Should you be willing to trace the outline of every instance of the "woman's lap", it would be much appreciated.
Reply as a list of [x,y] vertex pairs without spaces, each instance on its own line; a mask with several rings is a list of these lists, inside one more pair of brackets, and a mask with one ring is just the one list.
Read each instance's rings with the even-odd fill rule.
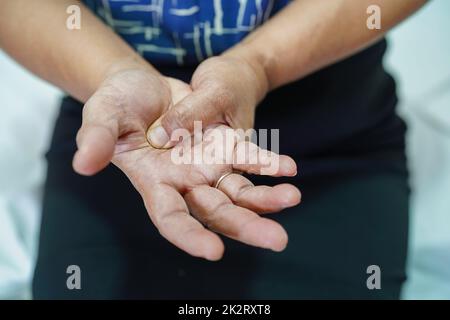
[[[302,174],[302,159],[297,157],[300,167],[300,177],[291,181],[303,191],[303,202],[297,207],[272,216],[288,230],[289,242],[287,249],[281,253],[274,253],[226,240],[226,254],[220,262],[210,262],[191,257],[174,247],[161,237],[150,221],[138,194],[121,172],[112,165],[97,176],[88,178],[77,176],[71,168],[71,158],[76,146],[72,142],[80,121],[78,115],[65,111],[58,120],[52,149],[48,154],[49,166],[45,194],[39,256],[33,286],[34,297],[38,299],[55,298],[235,298],[398,298],[405,275],[408,217],[408,189],[406,172],[391,169],[385,163],[404,165],[403,149],[391,150],[387,156],[380,153],[364,156],[340,156],[343,170],[320,171]],[[66,268],[71,265],[78,265],[81,270],[81,290],[68,290]],[[365,282],[369,276],[366,272],[369,265],[378,265],[381,270],[381,290],[369,290]],[[385,161],[377,170],[370,169],[348,170],[352,161],[363,163],[362,168]],[[272,180],[258,179],[271,184]]]

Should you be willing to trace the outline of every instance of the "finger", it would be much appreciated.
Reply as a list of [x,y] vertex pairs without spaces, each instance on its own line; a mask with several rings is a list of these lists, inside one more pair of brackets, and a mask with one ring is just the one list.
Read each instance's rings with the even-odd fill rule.
[[294,186],[289,184],[281,184],[273,187],[267,186],[255,186],[250,180],[239,174],[231,174],[224,179],[219,185],[219,189],[223,192],[237,205],[259,213],[270,213],[277,212],[286,208],[295,206],[299,204],[301,199],[300,191]]
[[[181,101],[192,92],[191,88],[184,82],[177,79],[171,78],[166,78],[166,81],[170,84],[172,95],[172,100],[169,106],[169,110],[174,105]],[[158,144],[152,142],[152,137],[158,137],[163,134],[163,138],[153,138],[153,140],[157,139],[166,141],[169,137],[164,130],[161,131],[162,126],[161,123],[163,116],[160,116],[147,130],[146,134],[147,136],[147,140],[153,147],[163,149],[167,149],[173,146],[172,144],[160,145],[156,145]],[[159,128],[160,133],[156,132],[156,135],[153,129]]]
[[194,91],[176,104],[162,117],[160,125],[153,127],[148,136],[150,143],[156,148],[166,148],[174,144],[174,142],[171,143],[170,138],[175,130],[180,129],[186,129],[191,135],[194,131],[194,121],[202,121],[205,127],[212,123],[224,123],[225,121],[217,102],[211,98],[211,94],[206,91],[198,90],[200,91]]
[[171,106],[176,104],[182,100],[191,93],[192,93],[192,88],[183,81],[173,78],[166,78],[166,80],[169,84],[171,88],[172,96]]
[[228,197],[224,193],[217,189],[207,186],[202,186],[193,189],[185,195],[186,202],[188,203],[191,213],[201,222],[211,229],[233,239],[237,240],[246,244],[269,249],[276,251],[281,251],[287,246],[287,233],[279,224],[274,221],[261,217],[254,212],[244,208],[234,205]]
[[182,250],[193,256],[200,257],[210,260],[218,260],[222,257],[224,250],[224,246],[220,238],[212,232],[204,228],[205,227],[190,215],[183,197],[173,188],[167,185],[160,184],[150,188],[145,192],[144,199],[145,204],[151,219],[163,237]]
[[119,129],[118,116],[112,112],[107,112],[106,107],[102,100],[94,96],[86,104],[83,109],[83,118],[82,125],[77,135],[77,140],[78,150],[74,156],[73,165],[75,171],[83,175],[91,175],[95,174],[106,167],[110,162],[113,156],[116,144],[119,134]]
[[233,162],[233,169],[250,174],[265,175],[278,177],[285,176],[293,176],[297,175],[297,167],[295,162],[291,157],[283,155],[279,155],[271,151],[265,150],[250,142],[243,141],[236,144]]

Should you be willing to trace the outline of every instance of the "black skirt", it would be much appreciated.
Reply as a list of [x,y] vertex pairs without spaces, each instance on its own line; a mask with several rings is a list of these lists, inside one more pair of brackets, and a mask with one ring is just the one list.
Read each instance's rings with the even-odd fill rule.
[[[284,252],[276,253],[247,246],[225,238],[226,252],[221,262],[211,262],[191,257],[174,247],[161,237],[150,221],[139,196],[125,176],[113,165],[94,177],[81,177],[74,173],[71,166],[72,157],[76,149],[75,137],[81,123],[82,104],[70,98],[64,98],[47,159],[49,167],[45,191],[39,253],[33,285],[33,294],[36,299],[61,298],[148,298],[153,299],[198,298],[267,299],[290,298],[398,298],[404,280],[408,230],[408,178],[404,148],[405,126],[395,113],[397,101],[394,82],[381,65],[387,43],[381,42],[353,57],[269,94],[257,109],[256,128],[280,128],[280,152],[291,155],[299,165],[299,176],[281,181],[297,185],[303,193],[303,201],[299,206],[271,216],[287,229],[290,243]],[[66,285],[67,267],[75,264],[81,268],[81,290],[69,290]],[[381,289],[370,290],[367,286],[367,267],[378,265],[381,271]],[[193,71],[189,68],[165,68],[162,73],[188,81]],[[261,177],[251,177],[255,183],[275,184],[282,180]]]

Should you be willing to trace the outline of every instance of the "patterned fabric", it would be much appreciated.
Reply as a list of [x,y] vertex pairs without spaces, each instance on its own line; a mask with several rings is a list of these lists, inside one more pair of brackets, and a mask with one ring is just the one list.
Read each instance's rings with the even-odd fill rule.
[[253,30],[262,24],[271,16],[287,4],[291,0],[84,0],[87,5],[142,55],[152,63],[168,65],[194,65],[211,56],[219,54],[240,41]]

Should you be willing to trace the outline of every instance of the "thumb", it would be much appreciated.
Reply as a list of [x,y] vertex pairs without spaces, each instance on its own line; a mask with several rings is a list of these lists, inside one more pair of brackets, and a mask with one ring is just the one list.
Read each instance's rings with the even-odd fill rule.
[[178,141],[171,141],[171,137],[174,131],[178,129],[184,129],[192,134],[194,130],[194,121],[201,121],[203,129],[209,125],[217,123],[225,123],[225,119],[221,106],[225,104],[218,103],[217,99],[211,96],[209,92],[205,90],[194,91],[172,107],[167,112],[148,132],[148,141],[156,148],[167,148],[174,145]]
[[82,175],[90,176],[96,174],[107,166],[110,162],[114,154],[115,147],[119,134],[118,118],[115,116],[111,116],[111,110],[107,111],[102,100],[93,98],[87,102],[83,110],[83,122],[77,136],[77,140],[78,150],[75,155],[73,161],[73,167],[76,172]]

